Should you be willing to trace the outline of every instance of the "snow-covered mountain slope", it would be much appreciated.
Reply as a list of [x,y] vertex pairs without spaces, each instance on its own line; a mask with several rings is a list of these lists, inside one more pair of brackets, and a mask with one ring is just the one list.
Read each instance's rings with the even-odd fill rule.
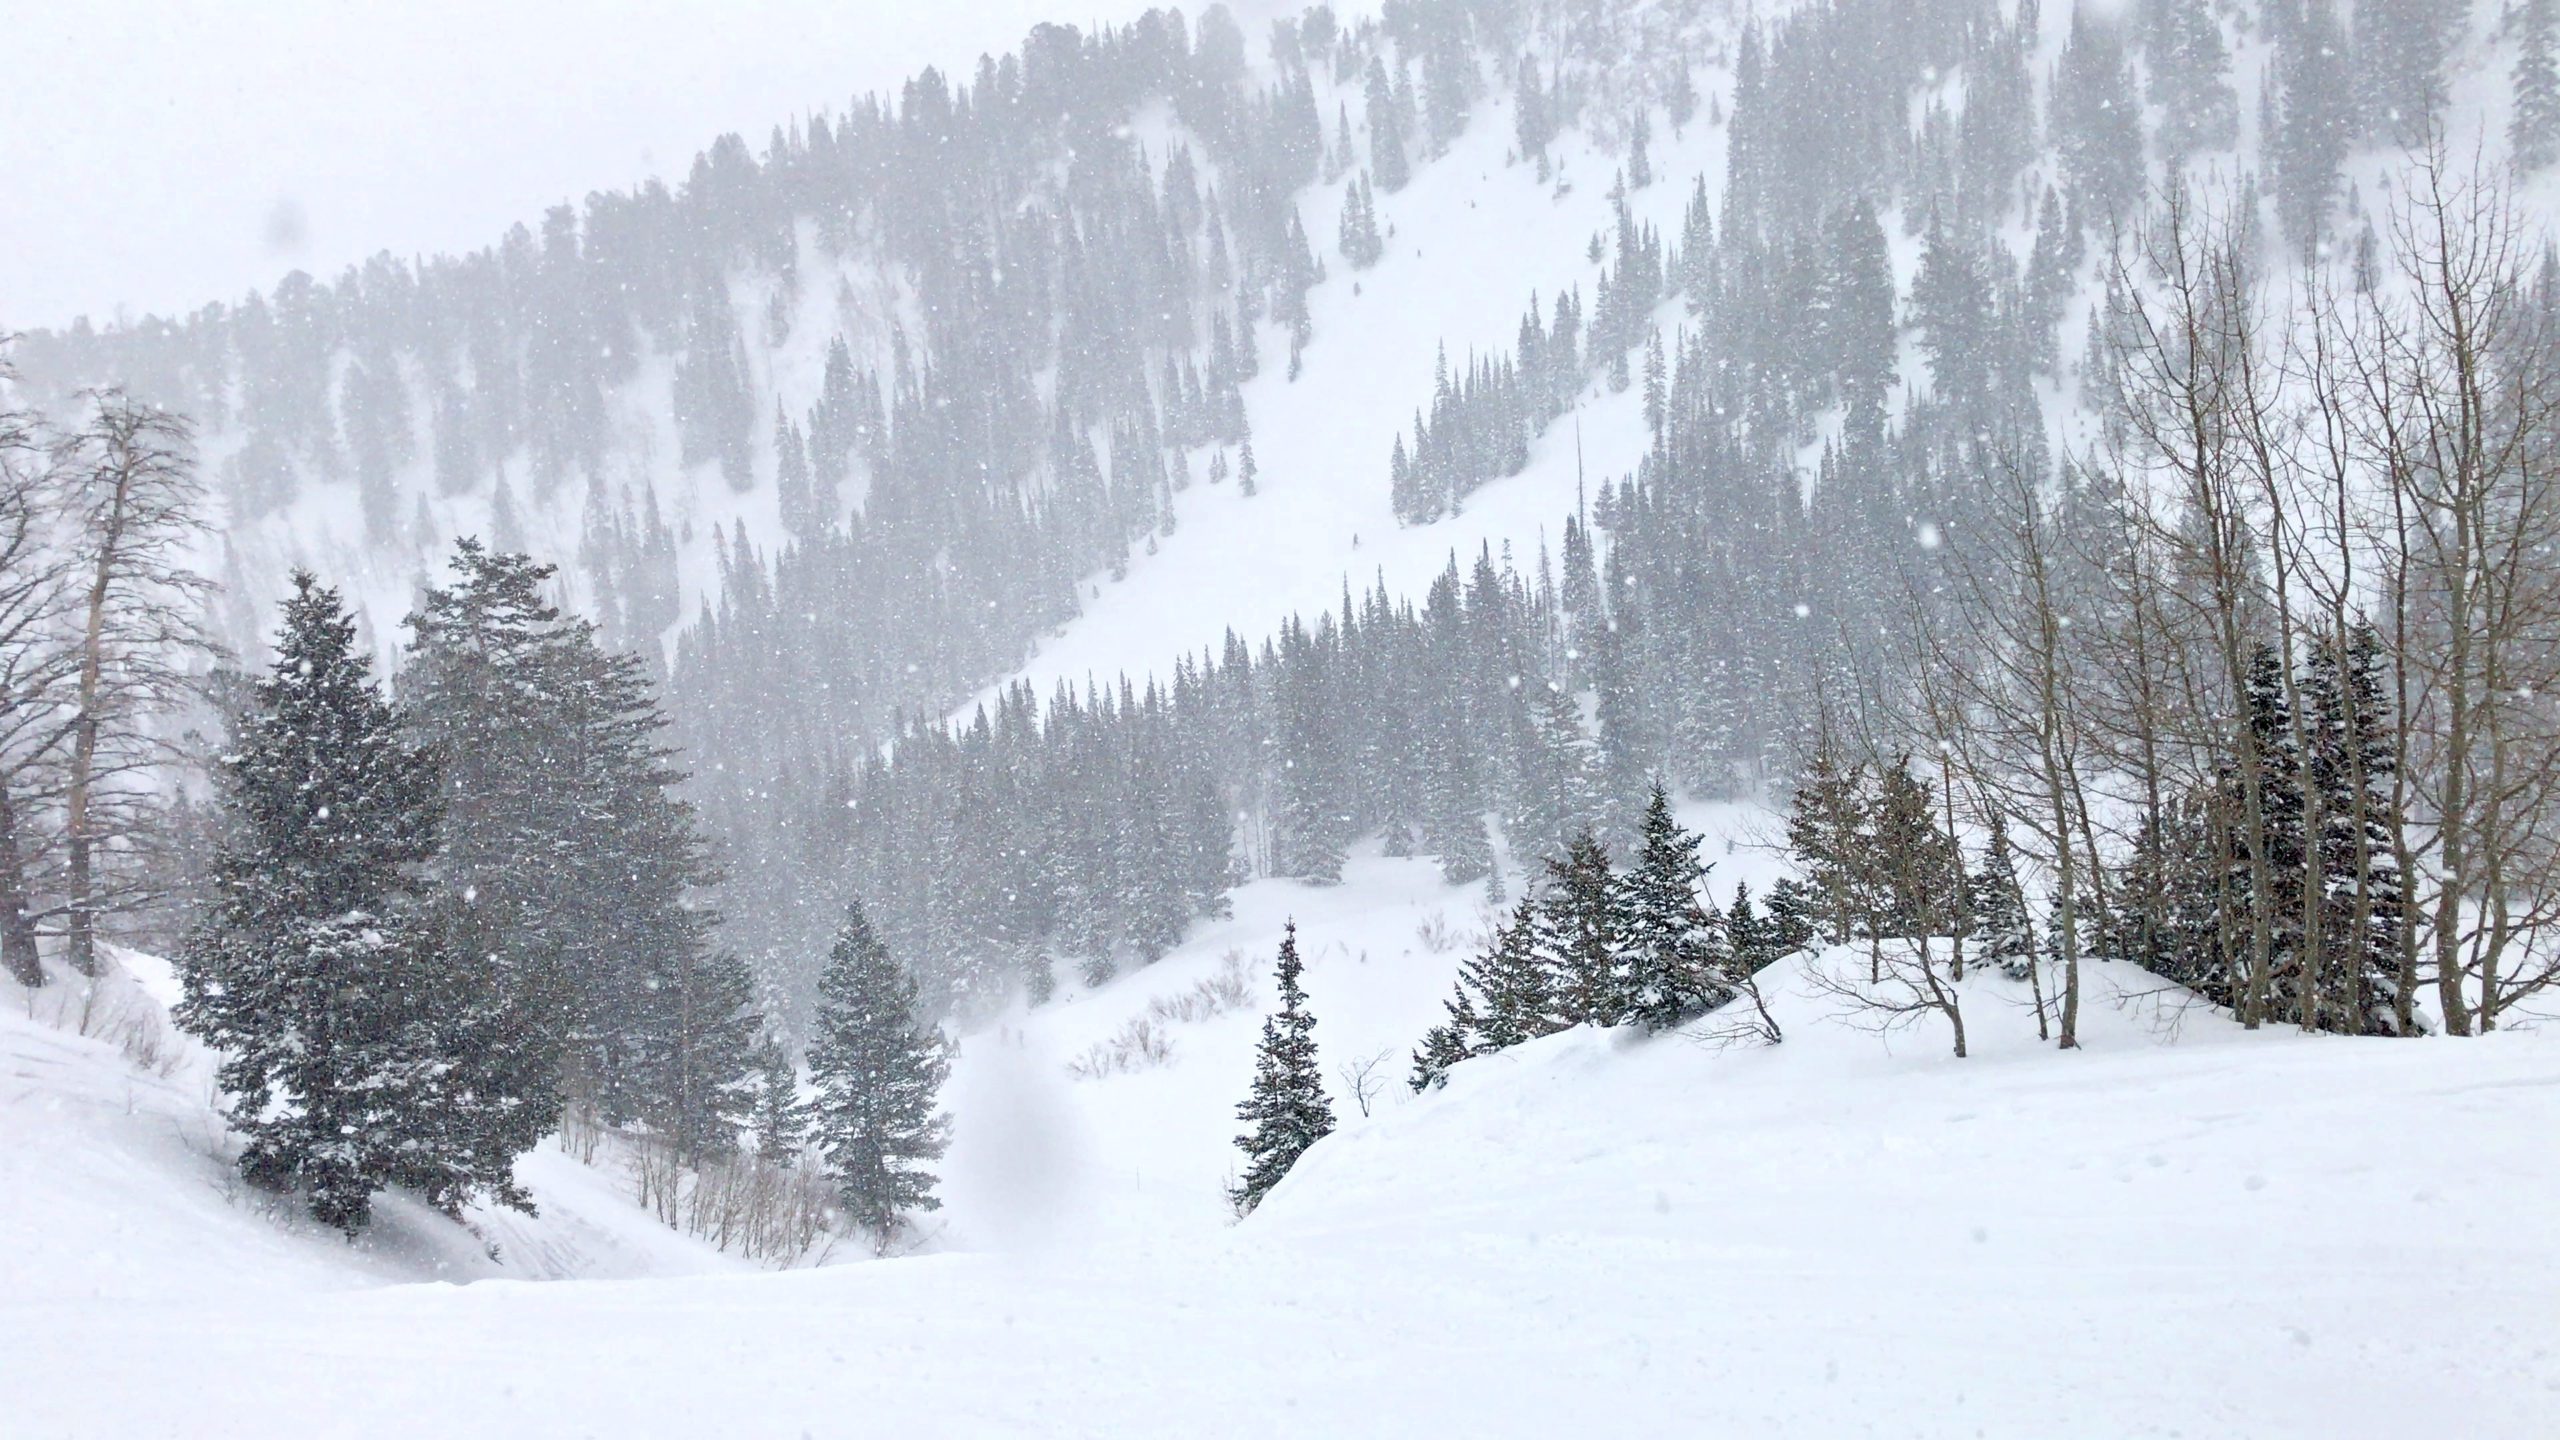
[[[1096,576],[1083,595],[1083,613],[1037,647],[1020,673],[1045,697],[1058,680],[1165,671],[1177,655],[1215,651],[1228,629],[1257,644],[1289,618],[1339,606],[1345,587],[1363,593],[1383,578],[1392,594],[1417,597],[1455,552],[1462,566],[1484,545],[1513,551],[1526,571],[1544,544],[1552,554],[1584,478],[1594,488],[1632,474],[1647,445],[1639,392],[1611,393],[1595,374],[1575,412],[1532,442],[1528,467],[1469,494],[1462,512],[1429,525],[1399,526],[1390,504],[1388,454],[1430,402],[1439,363],[1460,376],[1471,356],[1508,355],[1533,292],[1544,306],[1572,287],[1589,297],[1602,267],[1585,256],[1588,239],[1611,228],[1613,174],[1624,161],[1578,134],[1555,146],[1556,179],[1543,183],[1512,155],[1512,101],[1491,95],[1448,155],[1419,167],[1410,186],[1376,201],[1386,252],[1375,267],[1356,271],[1325,247],[1328,276],[1309,296],[1316,338],[1295,381],[1276,363],[1243,387],[1262,476],[1258,496],[1246,501],[1231,487],[1195,487],[1173,499],[1178,528],[1116,582]],[[1724,131],[1702,119],[1655,147],[1657,182],[1628,197],[1637,221],[1676,236],[1693,177],[1721,175]],[[1300,206],[1311,237],[1336,233],[1347,183],[1316,188]],[[1683,319],[1675,302],[1659,317],[1667,333]]]
[[417,1280],[548,1279],[708,1273],[742,1265],[658,1223],[634,1204],[618,1178],[579,1164],[548,1143],[518,1163],[541,1214],[476,1209],[459,1225],[400,1195],[383,1196],[373,1228],[354,1245],[240,1183],[213,1099],[211,1056],[167,1027],[164,1006],[176,989],[164,963],[119,951],[116,970],[92,987],[66,980],[37,993],[0,985],[0,1231],[44,1242],[13,1247],[5,1288],[12,1315],[0,1328],[47,1323],[70,1308],[115,1310],[220,1292],[289,1295]]
[[[14,1434],[1202,1435],[1598,1434],[2381,1436],[2415,1433],[2458,1413],[2466,1435],[2544,1436],[2560,1411],[2560,1218],[2531,1200],[2560,1181],[2560,1053],[2546,1034],[2436,1044],[2249,1035],[2202,1009],[2171,1020],[2140,974],[2099,967],[2077,1056],[2040,1047],[2018,986],[1970,981],[1974,1059],[1950,1059],[1940,1035],[1916,1031],[1887,1044],[1838,1022],[1792,970],[1772,990],[1785,1044],[1737,1048],[1578,1030],[1457,1068],[1446,1089],[1418,1097],[1393,1084],[1364,1118],[1335,1084],[1342,1120],[1245,1224],[1227,1225],[1219,1196],[1279,919],[1297,917],[1326,1066],[1410,1041],[1455,967],[1414,933],[1437,913],[1462,925],[1475,902],[1416,863],[1365,856],[1329,891],[1270,881],[1240,892],[1237,914],[1158,966],[970,1039],[951,1093],[960,1129],[926,1256],[816,1270],[603,1284],[346,1287],[338,1276],[278,1270],[265,1288],[173,1272],[150,1307],[0,1302]],[[1219,971],[1240,947],[1259,995],[1213,1020],[1169,1022],[1170,1058],[1152,1070],[1073,1080],[1064,1063]],[[110,1387],[82,1377],[108,1352],[153,1383]],[[1719,860],[1718,889],[1766,864],[1748,849]]]

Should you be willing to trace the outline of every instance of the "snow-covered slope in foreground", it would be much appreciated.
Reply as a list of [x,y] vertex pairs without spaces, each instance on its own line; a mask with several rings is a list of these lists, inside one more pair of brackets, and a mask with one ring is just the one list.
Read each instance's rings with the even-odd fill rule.
[[[1575,1032],[1459,1068],[1445,1092],[1388,1095],[1318,1146],[1249,1222],[1220,1224],[1215,1202],[1257,1018],[1246,1010],[1171,1027],[1172,1057],[1157,1070],[1070,1082],[1058,1062],[1218,970],[1225,949],[1247,945],[1261,991],[1279,916],[1297,915],[1328,1065],[1419,1027],[1455,963],[1413,933],[1436,910],[1467,924],[1473,899],[1438,886],[1424,864],[1366,858],[1338,890],[1248,886],[1236,916],[1164,964],[972,1041],[952,1091],[961,1126],[931,1255],[808,1271],[546,1284],[319,1286],[298,1275],[177,1276],[151,1304],[79,1302],[22,1281],[37,1245],[14,1243],[0,1302],[7,1435],[1586,1435],[1609,1434],[2376,1436],[2560,1433],[2560,1045],[2530,1033],[2451,1043],[2252,1036],[2196,1011],[2165,1041],[2136,975],[2100,970],[2079,1055],[2044,1050],[2006,982],[1977,982],[1967,999],[1978,1055],[1956,1062],[1930,1031],[1884,1043],[1839,1024],[1792,977],[1777,1001],[1788,1039],[1772,1050]],[[0,1195],[12,1222],[42,1173],[16,1173]],[[53,1232],[95,1238],[98,1222],[47,1209]]]
[[[131,1317],[139,1309],[221,1293],[295,1303],[310,1292],[414,1280],[687,1274],[736,1268],[735,1262],[659,1224],[631,1202],[619,1181],[545,1146],[518,1164],[541,1215],[477,1210],[466,1228],[398,1195],[378,1201],[373,1229],[354,1246],[239,1183],[213,1102],[210,1055],[166,1028],[161,1009],[176,988],[163,962],[120,952],[117,968],[89,995],[69,980],[34,994],[0,981],[0,1334],[48,1328],[78,1314]],[[0,1361],[0,1436],[47,1434],[17,1427],[8,1399],[18,1377],[43,1373]],[[129,1038],[156,1060],[138,1066],[111,1041]],[[69,1371],[101,1376],[94,1359]]]

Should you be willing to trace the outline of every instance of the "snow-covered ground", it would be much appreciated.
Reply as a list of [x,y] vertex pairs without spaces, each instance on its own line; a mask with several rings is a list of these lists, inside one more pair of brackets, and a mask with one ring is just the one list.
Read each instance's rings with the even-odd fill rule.
[[[498,1210],[473,1213],[467,1229],[399,1196],[383,1197],[372,1231],[354,1246],[239,1184],[214,1105],[210,1055],[166,1026],[163,1007],[176,993],[166,966],[150,957],[119,953],[119,970],[91,990],[68,980],[33,994],[0,980],[0,1236],[9,1237],[0,1269],[1,1332],[83,1310],[117,1314],[214,1293],[280,1296],[412,1280],[687,1274],[739,1269],[741,1264],[650,1221],[630,1200],[620,1178],[580,1164],[548,1145],[521,1160],[518,1173],[538,1200],[539,1218]],[[0,1419],[0,1435],[43,1433],[17,1430]]]
[[[2378,1436],[2546,1436],[2560,1429],[2560,1210],[2560,1050],[2546,1034],[2407,1043],[2244,1033],[2202,1009],[2170,1020],[2140,974],[2096,966],[2080,1055],[2040,1047],[2020,986],[1978,978],[1966,995],[1976,1057],[1958,1062],[1928,1029],[1884,1041],[1838,1022],[1791,966],[1774,999],[1787,1039],[1773,1050],[1577,1031],[1460,1067],[1442,1092],[1407,1093],[1403,1058],[1464,954],[1420,934],[1435,917],[1471,930],[1481,897],[1440,885],[1428,863],[1361,856],[1334,889],[1265,881],[1166,962],[969,1037],[950,1092],[959,1134],[919,1255],[776,1273],[732,1271],[669,1235],[583,1272],[653,1277],[525,1283],[449,1259],[454,1283],[382,1283],[426,1274],[415,1237],[443,1223],[399,1211],[366,1250],[295,1231],[223,1194],[196,1092],[137,1078],[112,1050],[11,1017],[0,1025],[0,1233],[19,1238],[0,1273],[0,1433],[14,1435],[1213,1435],[1612,1434]],[[1220,1196],[1280,921],[1297,918],[1326,1069],[1385,1048],[1393,1081],[1363,1118],[1335,1077],[1341,1122],[1247,1223],[1229,1224]],[[1074,1079],[1068,1062],[1221,970],[1241,950],[1258,993],[1245,1008],[1164,1026],[1170,1058],[1134,1073]],[[647,1222],[600,1185],[592,1208],[548,1155],[528,1161],[553,1229],[583,1222],[635,1248]],[[1710,845],[1718,895],[1769,861]]]

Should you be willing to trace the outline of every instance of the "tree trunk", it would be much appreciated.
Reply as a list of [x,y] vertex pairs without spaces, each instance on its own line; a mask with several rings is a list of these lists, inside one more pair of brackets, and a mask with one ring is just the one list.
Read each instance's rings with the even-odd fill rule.
[[31,912],[33,903],[26,884],[23,846],[16,805],[4,786],[0,788],[0,964],[16,982],[34,989],[48,983],[40,958],[37,933]]

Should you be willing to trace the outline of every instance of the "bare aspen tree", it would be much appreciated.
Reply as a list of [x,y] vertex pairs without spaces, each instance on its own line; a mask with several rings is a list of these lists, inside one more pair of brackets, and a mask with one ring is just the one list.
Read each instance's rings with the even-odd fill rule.
[[2502,1013],[2560,978],[2560,637],[2560,381],[2554,374],[2550,318],[2532,301],[2525,273],[2531,246],[2499,184],[2453,174],[2439,141],[2418,154],[2390,219],[2401,294],[2373,296],[2358,370],[2374,408],[2366,434],[2383,442],[2374,464],[2391,486],[2391,644],[2405,687],[2413,799],[2429,837],[2431,888],[2421,899],[2443,1024],[2454,1035],[2494,1029]]
[[2271,985],[2274,897],[2263,757],[2249,721],[2245,690],[2250,649],[2264,633],[2265,593],[2256,555],[2277,422],[2263,412],[2279,387],[2262,372],[2260,303],[2251,283],[2245,225],[2202,206],[2180,187],[2169,192],[2159,213],[2113,253],[2110,320],[2121,423],[2110,464],[2143,499],[2126,510],[2168,555],[2170,620],[2192,638],[2176,648],[2187,663],[2208,659],[2215,674],[2196,690],[2214,702],[2194,718],[2205,723],[2199,747],[2229,755],[2240,786],[2238,828],[2249,857],[2250,923],[2238,1010],[2244,1027],[2255,1029],[2265,1021]]
[[1945,619],[1934,619],[1915,593],[1915,644],[1904,682],[1918,699],[1914,709],[1946,764],[1960,768],[1980,807],[2015,825],[2053,877],[2052,923],[2062,971],[2055,1037],[2060,1048],[2077,1048],[2083,944],[2081,907],[2097,862],[2088,821],[2086,724],[2081,715],[2086,670],[2073,629],[2072,578],[2065,574],[2067,545],[2039,476],[2023,459],[2001,456],[1984,479],[1994,490],[1993,519],[1957,547]]
[[[2378,478],[2368,467],[2367,423],[2354,355],[2359,347],[2358,318],[2323,276],[2311,276],[2288,370],[2305,406],[2296,510],[2313,558],[2298,575],[2318,613],[2318,643],[2344,669],[2359,626],[2377,598],[2370,589],[2377,566],[2365,563],[2379,533],[2373,504]],[[2386,738],[2405,761],[2406,726],[2397,706],[2377,714],[2358,704],[2341,704],[2337,715],[2345,815],[2328,819],[2349,836],[2354,885],[2346,922],[2337,928],[2344,948],[2335,968],[2351,988],[2342,1001],[2351,1008],[2361,1002],[2353,989],[2374,966],[2372,927],[2382,855],[2374,849],[2377,830],[2394,850],[2391,860],[2405,885],[2413,869],[2405,822],[2405,765],[2393,765],[2395,793],[2387,805],[2375,805],[2368,763],[2372,742]],[[2396,952],[2388,957],[2394,972],[2393,1029],[2399,1035],[2415,1034],[2416,958],[2414,912],[2402,903]]]
[[60,469],[70,490],[67,546],[77,570],[79,592],[63,815],[66,958],[82,974],[96,974],[96,929],[100,915],[128,907],[140,899],[121,878],[100,873],[102,854],[131,833],[153,797],[143,775],[167,755],[152,726],[183,696],[190,680],[185,663],[210,649],[196,620],[207,583],[189,568],[187,551],[202,528],[189,422],[111,389],[91,392],[87,418],[61,445]]

